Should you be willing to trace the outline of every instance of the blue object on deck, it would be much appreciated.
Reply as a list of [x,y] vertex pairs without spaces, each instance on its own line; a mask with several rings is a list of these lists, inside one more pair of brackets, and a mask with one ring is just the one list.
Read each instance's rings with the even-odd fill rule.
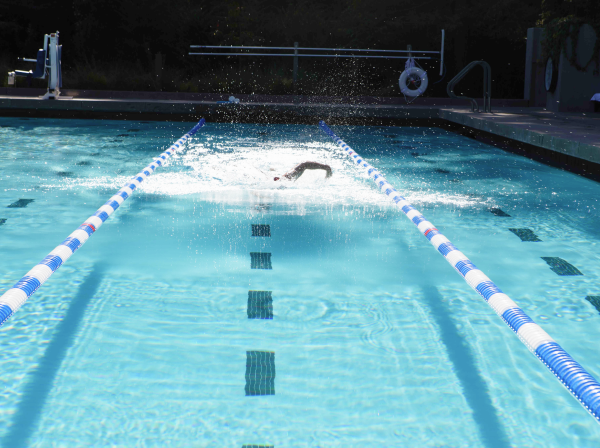
[[38,51],[35,71],[28,71],[16,70],[14,71],[15,75],[20,76],[31,78],[41,79],[45,78],[46,53],[46,51],[42,49],[38,50]]
[[239,104],[240,102],[241,101],[237,98],[233,96],[230,96],[228,100],[229,101],[217,101],[217,104]]

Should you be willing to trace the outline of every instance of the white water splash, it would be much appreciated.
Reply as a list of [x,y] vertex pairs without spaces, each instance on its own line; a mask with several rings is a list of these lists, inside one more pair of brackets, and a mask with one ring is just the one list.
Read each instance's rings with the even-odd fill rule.
[[[199,142],[192,142],[186,152],[171,158],[138,188],[145,193],[174,196],[181,195],[199,195],[205,200],[229,203],[257,202],[305,204],[318,205],[351,205],[358,204],[388,208],[394,205],[390,199],[379,192],[373,183],[334,145],[320,142],[264,141],[257,139],[231,139],[231,142],[209,138]],[[444,204],[459,207],[470,207],[482,203],[482,199],[459,194],[439,193],[432,189],[428,191],[414,190],[400,181],[389,179],[400,193],[415,205]],[[100,176],[84,178],[66,179],[58,185],[43,185],[47,188],[73,189],[82,187],[91,189],[104,188],[117,190],[136,173],[130,175]],[[282,180],[274,181],[274,177],[280,177],[304,161],[314,161],[330,165],[334,175],[326,180],[323,170],[307,171],[295,181]]]

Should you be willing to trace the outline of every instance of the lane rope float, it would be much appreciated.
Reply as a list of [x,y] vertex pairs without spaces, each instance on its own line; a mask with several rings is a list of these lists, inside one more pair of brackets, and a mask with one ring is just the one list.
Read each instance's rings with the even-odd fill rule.
[[579,364],[514,302],[502,291],[419,212],[372,166],[361,157],[330,129],[324,121],[320,121],[319,126],[358,166],[365,170],[367,174],[377,185],[380,191],[390,197],[394,202],[445,259],[465,280],[494,310],[515,333],[526,346],[554,375],[563,385],[598,422],[600,422],[600,383]]
[[0,325],[4,324],[49,277],[77,250],[85,243],[94,232],[98,230],[106,220],[133,192],[142,182],[154,172],[157,167],[162,166],[165,160],[182,149],[187,141],[206,123],[204,117],[195,126],[160,155],[150,164],[126,183],[122,188],[59,245],[53,250],[38,264],[26,274],[10,289],[0,297]]

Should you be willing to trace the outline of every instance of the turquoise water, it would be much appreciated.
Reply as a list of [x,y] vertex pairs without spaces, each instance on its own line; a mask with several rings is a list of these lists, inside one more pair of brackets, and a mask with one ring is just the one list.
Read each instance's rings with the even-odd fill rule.
[[[597,447],[600,427],[565,390],[394,205],[314,126],[208,124],[196,134],[188,149],[157,170],[0,330],[1,356],[0,447],[116,446],[121,447],[241,447],[246,444],[298,447],[398,446],[409,447]],[[435,128],[337,126],[332,129],[387,178],[404,196],[596,378],[600,378],[600,355],[597,349],[600,313],[584,298],[600,294],[598,183]],[[0,293],[4,292],[87,218],[129,179],[193,124],[0,118],[0,223]],[[245,396],[247,351],[274,352],[274,395]],[[307,160],[330,164],[335,175],[325,182],[322,172],[308,172],[295,183],[276,183],[270,179]],[[272,291],[273,319],[248,319],[248,291]],[[557,276],[540,257],[561,257],[579,269],[584,276]],[[272,269],[251,269],[251,252],[271,253]],[[542,242],[522,242],[509,228],[530,228]],[[251,224],[270,224],[271,237],[251,237]],[[25,207],[6,207],[19,199],[34,199]],[[492,215],[490,208],[500,208],[510,217]]]

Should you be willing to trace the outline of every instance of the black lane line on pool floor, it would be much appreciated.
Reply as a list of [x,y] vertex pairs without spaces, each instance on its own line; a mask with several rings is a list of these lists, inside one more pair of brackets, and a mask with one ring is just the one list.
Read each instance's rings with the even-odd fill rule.
[[34,202],[34,199],[20,199],[7,206],[7,208],[23,208],[27,206],[30,203]]
[[585,299],[593,305],[600,314],[600,296],[586,296],[586,298]]
[[251,260],[251,269],[266,269],[271,270],[272,268],[271,257],[271,253],[255,252],[250,252]]
[[575,267],[566,261],[558,257],[541,257],[549,266],[551,270],[560,276],[573,276],[582,275],[584,274]]
[[270,225],[257,224],[253,224],[251,225],[252,229],[252,237],[271,237],[270,226]]
[[525,228],[509,228],[508,230],[515,234],[517,236],[524,242],[542,242],[542,241],[531,229]]
[[245,392],[245,396],[254,396],[275,395],[275,387],[274,382],[276,374],[275,365],[275,353],[270,351],[246,351],[247,357],[245,379],[246,379]]
[[456,324],[451,316],[451,311],[444,301],[442,295],[435,285],[422,285],[423,297],[431,315],[439,328],[440,338],[445,347],[454,372],[460,383],[466,402],[473,412],[472,417],[479,430],[480,437],[485,448],[509,448],[510,444],[501,421],[489,395],[487,384],[480,374],[476,361],[468,344],[460,334]]
[[495,216],[504,217],[512,217],[501,209],[499,208],[490,208],[489,211],[491,213],[495,215]]
[[[275,353],[271,351],[246,351],[247,356],[245,377],[246,381],[245,390],[245,396],[252,396],[275,395]],[[247,313],[249,319],[273,319],[272,295],[272,291],[251,291],[248,292],[248,304]],[[271,258],[271,253],[257,252],[251,252],[251,269],[272,269]],[[256,224],[252,224],[252,237],[271,237],[270,229],[270,225]]]
[[73,344],[77,332],[92,298],[96,293],[104,277],[103,266],[93,266],[91,271],[80,286],[76,295],[72,300],[66,313],[58,325],[37,367],[31,374],[23,391],[22,397],[14,414],[8,431],[0,441],[1,448],[19,448],[29,446],[28,440],[35,431],[47,398],[52,389],[53,385],[62,363],[69,349]]
[[273,319],[272,291],[248,291],[248,302],[247,311],[248,319]]

